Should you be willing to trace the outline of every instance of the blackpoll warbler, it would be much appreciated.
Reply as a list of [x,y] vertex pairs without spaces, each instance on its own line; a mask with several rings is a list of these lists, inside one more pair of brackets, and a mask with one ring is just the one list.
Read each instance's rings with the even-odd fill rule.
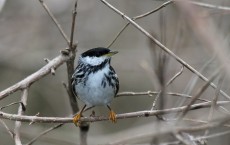
[[98,48],[94,48],[82,53],[79,59],[78,64],[73,75],[72,76],[72,84],[73,92],[79,99],[85,103],[84,107],[81,109],[79,113],[75,116],[73,120],[74,124],[79,125],[78,122],[83,112],[86,107],[90,108],[95,106],[104,105],[108,107],[110,111],[109,115],[109,119],[114,123],[116,122],[116,115],[114,111],[110,108],[110,104],[112,100],[116,95],[119,89],[119,81],[116,73],[113,68],[110,64],[111,59],[112,58],[110,57],[119,52],[115,51],[111,51],[110,49],[100,47]]

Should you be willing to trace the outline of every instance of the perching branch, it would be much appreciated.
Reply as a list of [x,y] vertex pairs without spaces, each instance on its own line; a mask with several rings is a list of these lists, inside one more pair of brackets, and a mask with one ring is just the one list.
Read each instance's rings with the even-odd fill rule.
[[[150,96],[156,95],[160,92],[156,92],[148,91],[146,92],[122,92],[117,95],[117,97],[128,96],[135,96],[146,95],[152,97]],[[25,145],[30,145],[32,144],[41,137],[54,130],[55,129],[56,129],[63,126],[64,125],[66,124],[63,123],[61,123],[59,124],[49,128],[41,133],[37,136],[35,137],[28,143]],[[188,99],[193,97],[191,96],[186,94],[182,94],[178,93],[169,92],[165,94],[174,96],[183,97]],[[210,101],[205,99],[199,98],[198,99],[198,100],[206,102],[212,102]],[[223,106],[221,106],[219,107],[223,109]],[[65,87],[67,86],[65,85],[64,85]]]
[[[46,117],[30,116],[14,114],[11,114],[0,111],[0,118],[2,118],[10,120],[26,122],[48,123],[72,123],[73,118],[67,117],[62,118],[60,117]],[[176,113],[184,111],[187,107],[188,106],[181,106],[183,107],[179,107],[161,110],[156,110],[148,111],[150,110],[144,111],[140,111],[128,113],[121,114],[117,114],[117,119],[138,118],[136,117],[147,117],[151,116],[168,114],[172,113]],[[93,122],[109,120],[109,118],[104,116],[96,116],[92,117],[83,117],[78,121],[85,122]],[[199,103],[192,105],[191,104],[190,110],[194,110],[204,108],[210,107],[212,103],[213,102],[202,102],[204,103]],[[230,103],[230,101],[218,101],[217,104],[219,106],[225,105]]]

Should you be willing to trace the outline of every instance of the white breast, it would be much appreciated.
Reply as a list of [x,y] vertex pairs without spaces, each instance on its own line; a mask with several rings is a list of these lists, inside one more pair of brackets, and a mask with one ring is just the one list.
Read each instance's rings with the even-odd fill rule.
[[76,90],[79,98],[88,106],[107,105],[111,102],[115,95],[114,90],[112,87],[107,84],[105,88],[103,87],[101,83],[104,77],[104,74],[108,74],[109,72],[109,64],[102,69],[97,72],[93,73],[90,74],[85,86],[82,85],[85,85],[80,83],[75,86],[75,88]]

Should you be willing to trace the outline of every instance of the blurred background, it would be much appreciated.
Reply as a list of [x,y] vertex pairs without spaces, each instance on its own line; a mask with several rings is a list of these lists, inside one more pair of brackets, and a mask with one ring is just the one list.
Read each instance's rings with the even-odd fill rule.
[[[46,64],[44,58],[52,59],[61,53],[59,52],[68,46],[59,31],[41,5],[38,0],[1,0],[0,21],[0,90],[3,90],[28,76],[36,71]],[[167,55],[163,55],[159,48],[137,29],[130,25],[124,31],[110,48],[119,52],[112,60],[112,64],[118,74],[120,82],[120,92],[129,91],[137,92],[156,91],[160,91],[159,75],[163,72],[158,68],[161,58],[166,56],[167,60],[164,70],[164,75],[166,83],[171,78],[181,69],[181,65],[176,61]],[[159,11],[137,21],[137,22],[176,54],[196,69],[209,78],[209,77],[216,68],[218,64],[212,52],[207,50],[193,32],[187,21],[174,4],[171,4]],[[113,40],[117,34],[127,22],[111,10],[98,0],[79,0],[78,3],[76,24],[75,39],[78,43],[76,62],[78,58],[79,54],[91,48],[100,46],[107,47]],[[71,109],[66,91],[62,84],[67,82],[67,78],[66,65],[62,65],[56,72],[55,76],[49,75],[40,80],[30,87],[26,115],[34,115],[39,112],[41,116],[52,116],[63,117],[71,115]],[[88,136],[88,140],[89,144],[103,144],[136,134],[157,131],[156,124],[156,117],[123,119],[114,124],[108,121],[96,122],[91,124]],[[74,144],[79,143],[79,129],[72,124],[67,124],[62,127],[51,132],[38,140],[33,144],[53,145]],[[124,96],[117,98],[113,101],[111,106],[116,113],[122,113],[146,110],[151,109],[155,95],[151,96]],[[132,17],[145,13],[158,7],[166,1],[160,0],[120,0],[110,1],[115,7],[129,16]],[[68,36],[70,35],[72,16],[72,12],[74,5],[74,0],[44,0]],[[170,85],[167,87],[167,91],[194,95],[197,91],[204,83],[202,80],[198,79],[188,70],[184,69],[183,73]],[[200,7],[207,11],[206,15],[201,15],[197,16],[207,20],[212,19],[220,32],[228,42],[229,40],[229,30],[230,26],[229,15],[229,11],[225,11]],[[22,142],[26,143],[43,131],[55,124],[49,124],[35,123],[31,125],[24,123],[21,130]],[[182,98],[169,95],[164,95],[164,108],[168,108],[177,107],[181,102]],[[0,145],[15,143],[4,128],[0,124]],[[207,121],[207,118],[209,109],[203,109],[198,111],[193,111],[189,113],[189,117]],[[20,100],[21,93],[20,91],[0,101],[0,107]],[[221,145],[230,144],[229,135],[225,135],[217,138],[208,140],[208,144],[213,145],[217,144],[221,140]],[[216,5],[230,6],[229,0],[207,0],[205,1],[198,1]],[[215,90],[209,88],[201,97],[212,101]],[[107,115],[109,110],[105,107],[97,107],[93,109],[97,115]],[[222,88],[226,93],[230,94],[229,81],[226,77],[223,84]],[[18,106],[16,105],[3,110],[6,112],[13,113],[17,113]],[[14,125],[13,121],[4,120],[9,127],[13,130]],[[150,138],[139,142],[144,143],[151,142]],[[79,105],[81,108],[84,104],[79,100]],[[85,115],[90,115],[92,111],[88,111]],[[192,124],[192,122],[185,122],[185,124]],[[221,96],[219,100],[225,100]],[[170,119],[175,115],[169,115]]]

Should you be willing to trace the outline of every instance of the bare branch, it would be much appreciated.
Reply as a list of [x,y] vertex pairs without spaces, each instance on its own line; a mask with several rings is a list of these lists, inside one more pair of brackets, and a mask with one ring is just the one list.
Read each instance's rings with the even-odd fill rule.
[[[139,30],[145,35],[148,37],[163,50],[171,56],[177,61],[183,65],[189,70],[199,76],[199,78],[205,81],[206,82],[210,81],[209,80],[195,69],[179,57],[170,50],[159,41],[155,38],[143,28],[139,25],[126,15],[125,14],[121,12],[109,3],[107,1],[103,0],[100,1],[102,2],[111,9],[118,14],[124,19],[128,21],[135,27]],[[224,92],[221,90],[220,93],[225,97],[229,99],[230,99],[229,95],[228,95]],[[210,83],[210,87],[211,85],[215,90],[217,86],[213,83]]]
[[141,134],[130,136],[126,138],[120,140],[116,140],[116,142],[108,143],[106,144],[113,145],[118,145],[131,142],[132,141],[135,139],[137,141],[141,139],[157,137],[163,136],[174,133],[175,132],[193,132],[202,131],[202,130],[215,128],[224,125],[228,120],[229,122],[230,116],[228,116],[224,118],[220,118],[207,124],[201,125],[195,125],[187,127],[181,127],[171,126],[173,125],[164,128],[159,132],[160,131],[156,131],[151,133]]
[[[212,118],[214,113],[214,111],[216,108],[216,103],[218,99],[220,90],[221,88],[221,86],[223,82],[224,75],[221,75],[218,81],[217,88],[215,92],[215,96],[213,97],[212,104],[210,108],[209,114],[208,116],[208,120],[209,122]],[[206,130],[204,135],[208,135],[209,131],[210,130]]]
[[[15,127],[14,131],[15,135],[14,137],[15,143],[17,145],[22,145],[20,137],[20,131],[21,125],[21,121],[16,121],[15,123]],[[21,102],[22,102],[24,107],[27,105],[28,92],[28,88],[25,88],[22,93]],[[18,110],[18,114],[19,116],[24,114],[25,110],[25,107],[24,110],[22,106],[19,106]]]
[[[199,80],[199,77],[195,74],[193,74],[193,75],[189,81],[183,92],[186,94],[191,94],[196,85],[198,80]],[[215,54],[213,54],[213,56],[206,62],[205,63],[199,70],[199,72],[203,73],[206,68],[214,61],[216,57],[215,58]],[[180,103],[176,106],[182,106],[184,104],[185,100],[183,99],[184,100],[180,100]]]
[[218,82],[217,88],[215,92],[215,96],[213,98],[212,102],[212,106],[211,106],[208,118],[208,120],[211,120],[213,116],[214,110],[216,107],[216,103],[218,99],[220,90],[221,88],[221,86],[223,82],[224,77],[225,76],[221,75]]
[[18,102],[14,102],[0,108],[0,110],[4,110],[2,109],[9,107],[13,105],[18,104],[22,105],[22,106],[25,111],[25,107],[24,104],[20,101]]
[[213,9],[225,11],[230,11],[230,7],[224,6],[213,5],[211,4],[201,2],[191,1],[187,1],[190,3],[197,6],[201,6],[201,7]]
[[72,17],[72,22],[71,31],[70,40],[70,44],[69,45],[71,50],[72,48],[73,52],[76,47],[73,47],[74,32],[75,28],[75,23],[77,12],[77,10],[78,0],[76,0],[75,3],[73,12]]
[[200,89],[195,96],[193,96],[191,100],[187,106],[186,107],[186,108],[182,113],[178,120],[182,119],[186,114],[190,108],[193,103],[196,103],[194,102],[198,99],[196,98],[199,98],[208,87],[210,83],[211,82],[216,78],[220,71],[221,70],[218,70],[215,72],[214,73],[208,82],[201,88]]
[[173,134],[175,137],[176,138],[182,143],[185,145],[191,145],[189,141],[188,141],[179,133],[173,133]]
[[69,39],[63,30],[61,26],[52,13],[44,2],[43,0],[39,0],[39,1],[50,17],[53,21],[54,23],[58,28],[61,34],[66,41],[69,47],[70,41]]
[[12,132],[1,118],[0,121],[10,135],[14,140],[14,138],[15,134],[14,134],[13,130]]
[[[182,66],[180,71],[177,73],[167,82],[166,87],[170,85],[177,77],[181,75],[184,69],[184,66]],[[155,107],[156,105],[156,103],[162,91],[161,89],[155,98],[153,102],[153,104],[151,109],[152,111]]]
[[[51,68],[51,74],[54,75],[55,75],[55,69],[53,68]],[[44,60],[48,63],[51,61],[47,58],[44,58]]]
[[72,89],[72,85],[71,78],[72,80],[72,75],[74,72],[74,64],[76,53],[77,44],[74,44],[73,39],[74,39],[75,23],[77,12],[77,8],[78,0],[76,0],[74,6],[74,8],[72,14],[72,19],[71,34],[70,38],[71,38],[68,50],[72,53],[72,55],[68,61],[66,63],[67,69],[67,73],[68,85],[65,84],[65,87],[67,91],[71,107],[73,114],[79,111],[79,107],[77,103],[76,96],[73,94]]
[[53,130],[58,128],[62,126],[63,125],[65,124],[63,123],[56,125],[44,131],[30,141],[25,145],[31,145],[41,137],[45,135],[51,131],[53,131]]
[[[170,0],[166,2],[161,5],[155,9],[146,13],[133,17],[132,20],[135,21],[135,20],[143,18],[158,11],[163,8],[172,3],[172,1]],[[130,24],[130,22],[129,22],[125,25],[124,26],[118,33],[111,43],[107,46],[107,48],[111,47],[117,39],[121,34]]]
[[110,48],[121,34],[129,25],[131,23],[128,23],[125,25],[124,26],[118,33],[111,43],[106,47],[109,48]]
[[161,5],[155,9],[153,10],[138,16],[133,17],[132,19],[135,20],[145,17],[156,12],[170,4],[174,2],[171,0],[170,0],[166,2]]
[[[220,133],[214,133],[210,135],[198,137],[195,138],[191,141],[199,141],[205,139],[212,139],[216,137],[218,137],[229,134],[230,132],[230,130],[226,130],[228,131],[218,132]],[[180,143],[179,141],[174,141],[172,142],[163,143],[161,144],[167,145],[171,145],[175,144],[176,145]]]
[[[59,117],[47,117],[29,116],[23,115],[11,114],[0,111],[0,118],[2,118],[12,120],[27,122],[49,123],[72,123],[73,118],[67,117],[63,118]],[[128,113],[121,114],[117,114],[116,118],[119,119],[133,118],[140,117],[147,117],[151,116],[168,114],[172,113],[176,113],[184,111],[187,107],[188,106],[183,106],[181,107],[172,108],[161,110],[156,110],[148,111],[150,110],[144,111],[140,111]],[[83,117],[79,120],[82,122],[90,122],[103,121],[108,120],[108,117],[102,116],[92,116],[90,117]],[[213,102],[205,102],[201,103],[196,103],[198,104],[191,105],[190,110],[194,110],[204,108],[210,107],[212,103]],[[225,105],[230,103],[230,101],[218,101],[217,104],[219,106]]]
[[34,73],[10,87],[0,92],[0,100],[1,100],[11,94],[19,90],[25,89],[38,80],[50,73],[52,68],[56,69],[62,64],[67,61],[70,57],[69,55],[63,55],[63,54],[58,56],[52,60],[50,60],[50,62]]
[[166,86],[170,85],[177,77],[181,75],[184,69],[184,67],[183,65],[178,73],[177,73],[167,82]]
[[[118,93],[116,97],[129,96],[135,96],[146,95],[152,97],[154,95],[156,95],[160,92],[148,91],[146,92],[124,92]],[[168,92],[165,94],[169,95],[181,97],[188,98],[192,98],[192,96],[190,95],[178,93],[172,92]],[[196,99],[202,101],[207,102],[211,102],[211,101],[204,99],[200,98]]]

